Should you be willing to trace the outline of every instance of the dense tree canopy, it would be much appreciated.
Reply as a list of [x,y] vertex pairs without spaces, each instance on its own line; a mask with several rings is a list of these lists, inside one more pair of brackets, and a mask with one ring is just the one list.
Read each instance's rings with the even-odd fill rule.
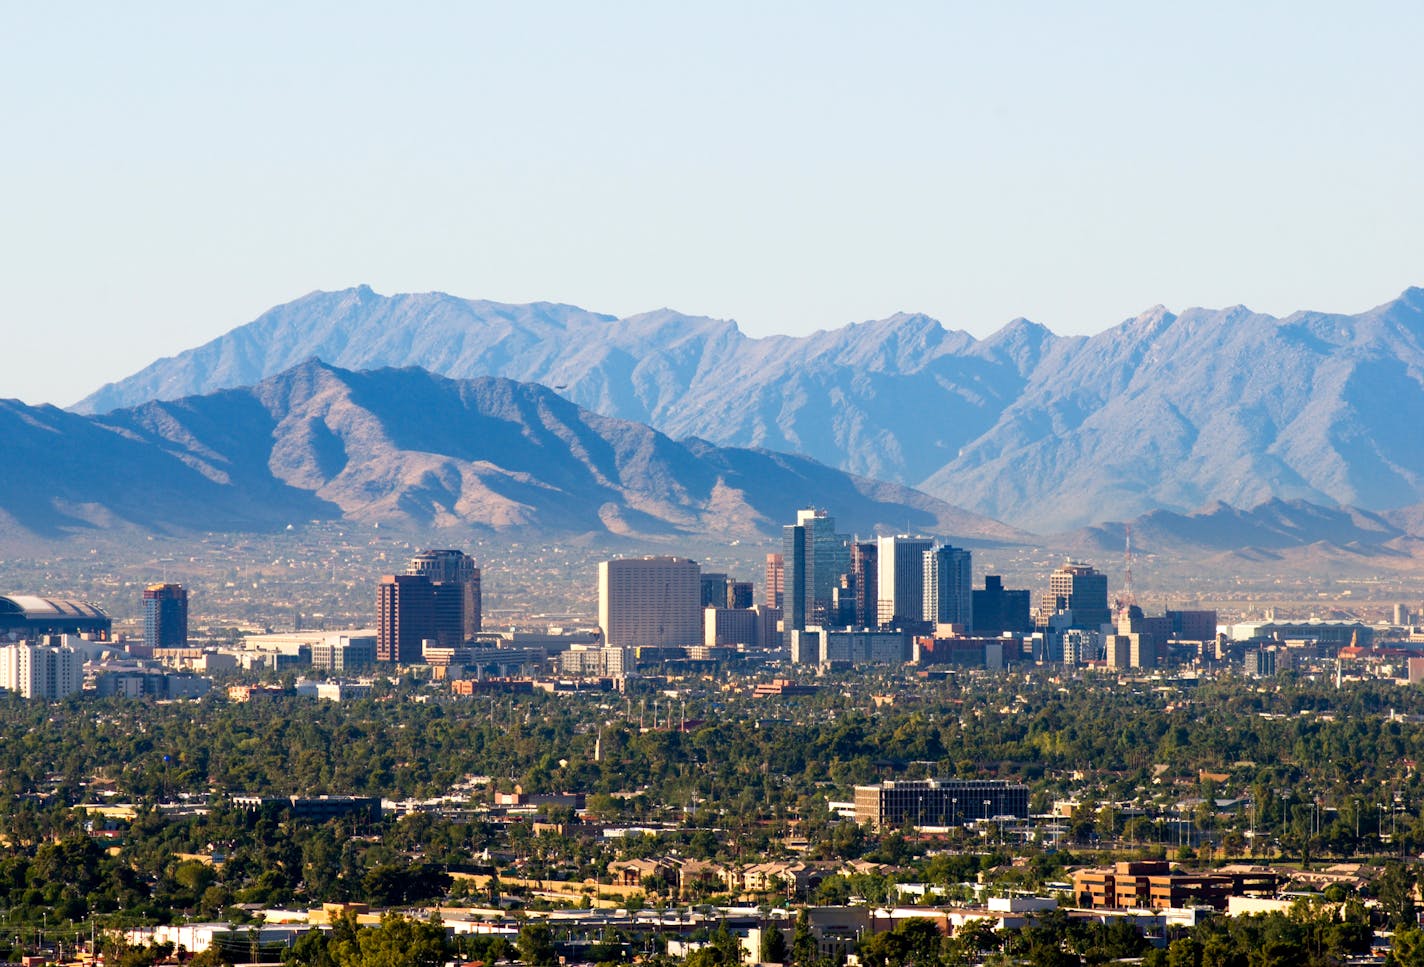
[[[922,682],[830,678],[817,696],[759,701],[709,680],[686,687],[685,732],[654,714],[656,696],[507,696],[456,701],[409,680],[372,699],[340,704],[289,698],[240,705],[215,694],[200,702],[166,703],[79,698],[50,706],[0,694],[0,904],[22,942],[42,928],[79,933],[85,921],[114,926],[241,914],[238,905],[358,900],[384,906],[424,903],[465,888],[452,875],[489,849],[515,855],[511,875],[570,880],[605,874],[609,860],[676,849],[683,856],[742,861],[769,854],[794,828],[809,859],[867,859],[907,867],[919,881],[951,888],[988,871],[1032,889],[1061,876],[1072,855],[1033,849],[1017,868],[980,841],[975,849],[926,854],[924,844],[895,830],[879,836],[830,814],[827,801],[848,798],[855,783],[927,775],[1013,779],[1030,784],[1035,810],[1072,798],[1071,848],[1110,844],[1144,850],[1194,846],[1219,858],[1253,848],[1309,860],[1332,855],[1415,855],[1424,849],[1424,793],[1414,764],[1424,759],[1424,694],[1383,683],[1349,683],[1341,690],[1294,679],[1121,684],[1092,678],[1062,680],[1045,671]],[[495,826],[478,811],[491,789],[517,785],[531,792],[581,791],[599,821],[661,821],[672,827],[660,837],[608,843],[537,831],[529,821]],[[350,794],[399,799],[445,795],[471,776],[488,777],[489,786],[460,785],[473,808],[450,815],[305,823],[279,811],[248,813],[231,808],[231,793]],[[878,873],[823,880],[818,898],[827,902],[891,899],[894,882]],[[1378,882],[1380,909],[1399,925],[1412,924],[1413,868],[1401,863]],[[133,819],[117,820],[84,807],[133,803]],[[1098,938],[1080,952],[1123,948],[1126,938]],[[1349,940],[1322,934],[1310,941],[1332,951]],[[869,701],[874,691],[894,691],[893,706]],[[350,938],[342,956],[369,955]],[[1042,937],[1022,939],[1050,957]],[[1130,819],[1114,804],[1137,804]]]

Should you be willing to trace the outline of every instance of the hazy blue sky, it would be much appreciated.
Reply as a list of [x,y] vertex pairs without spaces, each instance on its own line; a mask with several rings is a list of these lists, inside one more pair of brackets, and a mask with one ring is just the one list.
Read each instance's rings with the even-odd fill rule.
[[710,4],[126,4],[6,3],[0,6],[0,270],[3,274],[3,396],[65,405],[161,356],[197,345],[301,293],[367,282],[381,292],[436,290],[504,301],[553,300],[624,315],[661,306],[737,320],[751,334],[800,333],[912,309],[983,336],[1021,314],[1063,333],[1096,332],[1153,304],[1359,311],[1424,281],[1423,3],[728,3]]

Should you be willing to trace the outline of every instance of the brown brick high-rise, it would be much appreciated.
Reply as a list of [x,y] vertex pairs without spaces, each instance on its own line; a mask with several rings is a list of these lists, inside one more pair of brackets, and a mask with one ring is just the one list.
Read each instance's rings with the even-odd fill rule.
[[422,575],[387,575],[382,577],[377,590],[377,661],[404,664],[418,664],[423,661],[422,640],[436,638],[434,585]]

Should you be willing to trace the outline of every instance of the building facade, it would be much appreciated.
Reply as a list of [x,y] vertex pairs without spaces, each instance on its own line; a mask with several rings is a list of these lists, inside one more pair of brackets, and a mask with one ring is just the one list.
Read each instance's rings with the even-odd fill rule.
[[79,692],[83,682],[83,660],[79,653],[70,647],[20,643],[0,648],[0,688],[18,692],[23,698],[55,701]]
[[316,670],[337,673],[369,669],[377,660],[377,641],[374,635],[338,635],[334,639],[330,638],[311,644],[311,665]]
[[704,629],[703,642],[704,646],[743,645],[760,648],[761,614],[756,610],[719,607],[706,607],[704,611]]
[[933,548],[933,542],[926,538],[901,536],[881,537],[878,541],[877,562],[878,625],[883,626],[918,627],[924,623],[924,555]]
[[764,578],[764,587],[763,604],[768,608],[782,609],[783,605],[784,581],[784,559],[782,554],[772,553],[766,555]]
[[463,551],[452,549],[423,550],[411,558],[405,574],[424,577],[432,586],[432,603],[434,625],[431,636],[443,647],[458,647],[471,640],[482,630],[482,604],[481,571]]
[[782,553],[784,578],[783,607],[785,629],[792,630],[833,621],[835,616],[835,602],[841,577],[850,570],[850,539],[835,532],[835,520],[824,509],[798,510],[797,523],[783,527],[783,548]]
[[909,641],[905,633],[898,630],[809,628],[806,633],[818,632],[817,659],[819,664],[846,663],[857,665],[901,665],[909,659]]
[[638,559],[622,559],[600,562],[599,567],[599,623],[605,645],[617,647],[702,645],[704,639],[700,571],[698,562],[676,557],[646,557]]
[[878,627],[878,545],[876,541],[854,541],[851,550],[851,591],[853,598],[853,625],[863,628]]
[[150,649],[186,647],[188,636],[188,592],[181,584],[152,584],[143,591],[142,602],[144,622],[144,645]]
[[952,624],[961,626],[967,632],[974,629],[972,574],[972,555],[969,550],[944,545],[925,552],[923,558],[923,619],[932,624]]
[[[1059,627],[1097,630],[1111,622],[1112,616],[1108,600],[1107,577],[1088,564],[1068,561],[1050,574],[1049,588],[1040,605],[1038,626],[1047,627],[1056,623]],[[1056,617],[1064,619],[1058,622],[1052,621]]]
[[381,663],[418,664],[423,662],[422,646],[425,640],[435,638],[435,609],[434,586],[422,575],[387,575],[382,577],[377,588],[376,658]]
[[1034,630],[1029,590],[1005,589],[1000,575],[985,575],[985,588],[972,591],[972,610],[975,633],[993,637],[1004,633],[1027,634]]
[[898,827],[908,823],[918,826],[950,826],[1005,817],[1024,819],[1029,817],[1028,786],[999,780],[926,779],[922,780],[893,780],[866,786],[855,786],[854,805],[856,821],[877,830]]
[[1269,869],[1194,873],[1175,871],[1167,861],[1123,861],[1108,867],[1077,870],[1073,875],[1073,890],[1078,906],[1094,909],[1172,909],[1190,906],[1207,906],[1220,910],[1225,910],[1230,896],[1274,896],[1279,887],[1279,876]]

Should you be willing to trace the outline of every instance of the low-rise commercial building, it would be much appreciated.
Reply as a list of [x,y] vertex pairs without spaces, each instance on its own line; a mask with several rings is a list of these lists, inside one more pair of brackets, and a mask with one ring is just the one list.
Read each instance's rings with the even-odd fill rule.
[[1091,908],[1162,909],[1192,906],[1208,906],[1221,910],[1226,910],[1230,896],[1273,896],[1278,888],[1280,877],[1268,870],[1192,873],[1174,870],[1167,861],[1124,861],[1109,867],[1082,869],[1073,873],[1074,895],[1079,906]]
[[854,788],[855,820],[876,829],[892,828],[909,823],[918,826],[948,826],[1007,817],[1025,819],[1029,817],[1028,786],[1000,780],[927,779],[923,780],[893,780]]

